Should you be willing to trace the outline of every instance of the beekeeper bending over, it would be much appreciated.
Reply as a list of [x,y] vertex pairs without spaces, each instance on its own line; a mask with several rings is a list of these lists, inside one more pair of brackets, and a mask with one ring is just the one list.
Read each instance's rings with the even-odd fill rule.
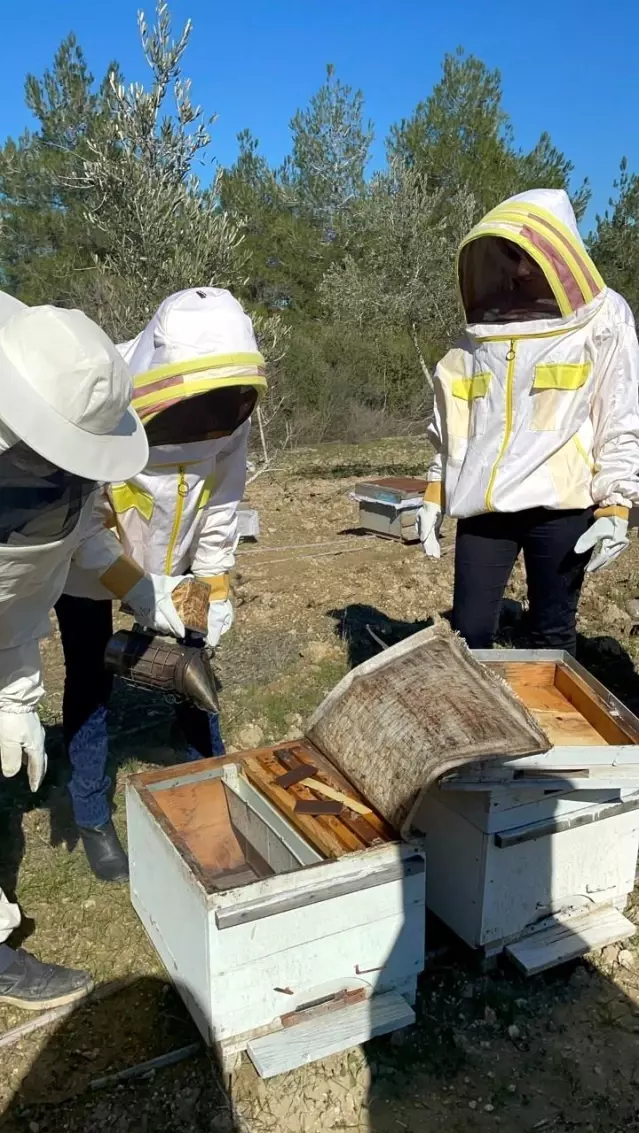
[[425,554],[439,557],[438,533],[443,512],[457,519],[453,624],[472,648],[492,646],[504,591],[519,551],[523,551],[528,587],[531,645],[576,651],[576,612],[585,570],[595,571],[611,562],[626,548],[629,507],[639,501],[639,351],[632,314],[624,298],[607,288],[583,245],[568,197],[562,190],[536,190],[511,198],[490,212],[466,237],[459,252],[458,273],[467,326],[461,340],[436,367],[435,406],[428,432],[436,453],[428,474],[429,486],[417,521]]
[[[37,710],[43,692],[38,640],[50,633],[49,613],[63,589],[72,557],[114,594],[125,598],[143,620],[168,633],[185,632],[169,594],[179,580],[149,579],[124,552],[114,535],[95,523],[93,516],[97,482],[134,475],[146,462],[148,449],[144,428],[129,407],[133,386],[126,366],[109,338],[81,312],[45,307],[29,308],[0,292],[0,764],[4,777],[15,776],[25,763],[32,792],[38,790],[46,771],[45,735]],[[5,942],[20,920],[20,911],[0,892],[0,1000],[33,1010],[68,1002],[85,993],[91,983],[88,973],[41,963],[23,950],[13,951]]]
[[[213,649],[234,620],[229,590],[229,572],[234,565],[238,538],[237,511],[244,492],[250,417],[260,394],[266,390],[263,358],[258,352],[251,321],[229,291],[208,287],[182,291],[165,299],[138,338],[120,347],[135,380],[134,405],[144,425],[151,449],[147,467],[136,476],[123,476],[104,491],[99,507],[106,522],[113,522],[124,551],[144,570],[172,577],[189,573],[209,583],[211,591],[206,641]],[[108,752],[106,715],[112,680],[104,670],[103,655],[112,630],[112,604],[106,591],[97,602],[94,585],[87,589],[80,570],[73,569],[65,593],[56,607],[66,662],[63,724],[72,770],[70,789],[74,813],[92,870],[103,880],[122,881],[128,874],[128,863],[110,818],[109,781],[105,774]],[[176,711],[187,747],[187,759],[224,754],[217,717],[185,702]]]

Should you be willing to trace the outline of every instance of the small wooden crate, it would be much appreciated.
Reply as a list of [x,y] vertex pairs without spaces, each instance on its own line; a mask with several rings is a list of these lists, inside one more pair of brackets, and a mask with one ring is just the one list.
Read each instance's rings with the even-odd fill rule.
[[[413,1022],[417,975],[423,969],[425,950],[425,868],[423,854],[404,844],[311,744],[302,742],[135,776],[127,786],[127,811],[132,901],[151,939],[206,1041],[217,1046],[225,1063],[245,1048],[262,1076],[277,1074]],[[322,799],[322,793],[299,784],[283,792],[275,780],[300,763],[309,763],[315,779],[354,800],[359,811],[345,807],[340,817],[297,814],[295,800]]]
[[491,957],[504,950],[528,975],[635,933],[634,925],[621,914],[634,887],[639,831],[639,720],[574,660],[562,652],[495,650],[474,654],[507,681],[555,745],[548,753],[464,770],[447,777],[428,793],[414,822],[426,831],[429,872],[428,907],[466,942]]

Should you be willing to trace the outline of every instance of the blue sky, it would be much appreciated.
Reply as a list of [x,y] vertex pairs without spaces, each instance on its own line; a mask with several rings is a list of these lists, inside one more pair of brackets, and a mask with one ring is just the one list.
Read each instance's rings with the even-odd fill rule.
[[[575,163],[577,176],[590,175],[594,200],[587,219],[606,206],[621,156],[627,155],[632,167],[639,170],[639,72],[636,55],[639,38],[639,5],[636,0],[614,0],[607,9],[592,0],[558,0],[546,6],[519,5],[502,0],[395,0],[244,0],[221,4],[213,0],[172,0],[175,24],[190,16],[195,27],[186,60],[195,99],[220,116],[214,128],[214,154],[224,164],[234,160],[237,131],[249,126],[269,159],[277,164],[289,149],[288,121],[322,81],[326,62],[334,62],[340,78],[365,92],[367,113],[376,123],[375,163],[383,162],[384,138],[390,125],[409,113],[438,79],[442,55],[460,44],[502,72],[505,106],[513,118],[518,144],[529,148],[544,128]],[[111,57],[119,60],[128,79],[147,80],[136,31],[137,0],[113,0],[93,5],[84,0],[36,0],[2,5],[3,54],[0,137],[19,133],[29,121],[22,95],[25,72],[42,73],[63,35],[75,31],[96,76],[102,73]]]

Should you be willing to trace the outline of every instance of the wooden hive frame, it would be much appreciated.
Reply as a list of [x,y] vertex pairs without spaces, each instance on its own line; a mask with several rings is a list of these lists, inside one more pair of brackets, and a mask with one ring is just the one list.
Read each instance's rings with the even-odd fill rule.
[[[397,836],[388,824],[370,808],[359,792],[338,773],[312,744],[302,741],[291,744],[282,744],[242,756],[242,768],[250,782],[260,790],[308,840],[326,858],[340,858],[345,854],[364,850],[370,847],[397,840]],[[294,808],[297,801],[325,800],[326,794],[302,781],[283,787],[277,783],[278,777],[305,764],[309,767],[309,778],[325,785],[333,792],[346,798],[352,798],[358,805],[357,811],[344,804],[339,815],[310,815],[301,813]]]
[[504,679],[539,723],[555,746],[568,747],[619,745],[634,745],[639,743],[639,734],[629,721],[618,719],[611,715],[611,708],[578,673],[556,661],[510,661],[486,661],[488,667]]

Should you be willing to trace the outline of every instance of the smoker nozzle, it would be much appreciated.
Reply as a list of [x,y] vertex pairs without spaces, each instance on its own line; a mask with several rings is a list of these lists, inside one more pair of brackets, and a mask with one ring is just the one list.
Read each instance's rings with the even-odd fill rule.
[[205,711],[214,714],[219,714],[219,704],[216,680],[207,656],[204,650],[196,650],[194,655],[187,663],[183,672],[182,680],[183,686],[183,695]]

